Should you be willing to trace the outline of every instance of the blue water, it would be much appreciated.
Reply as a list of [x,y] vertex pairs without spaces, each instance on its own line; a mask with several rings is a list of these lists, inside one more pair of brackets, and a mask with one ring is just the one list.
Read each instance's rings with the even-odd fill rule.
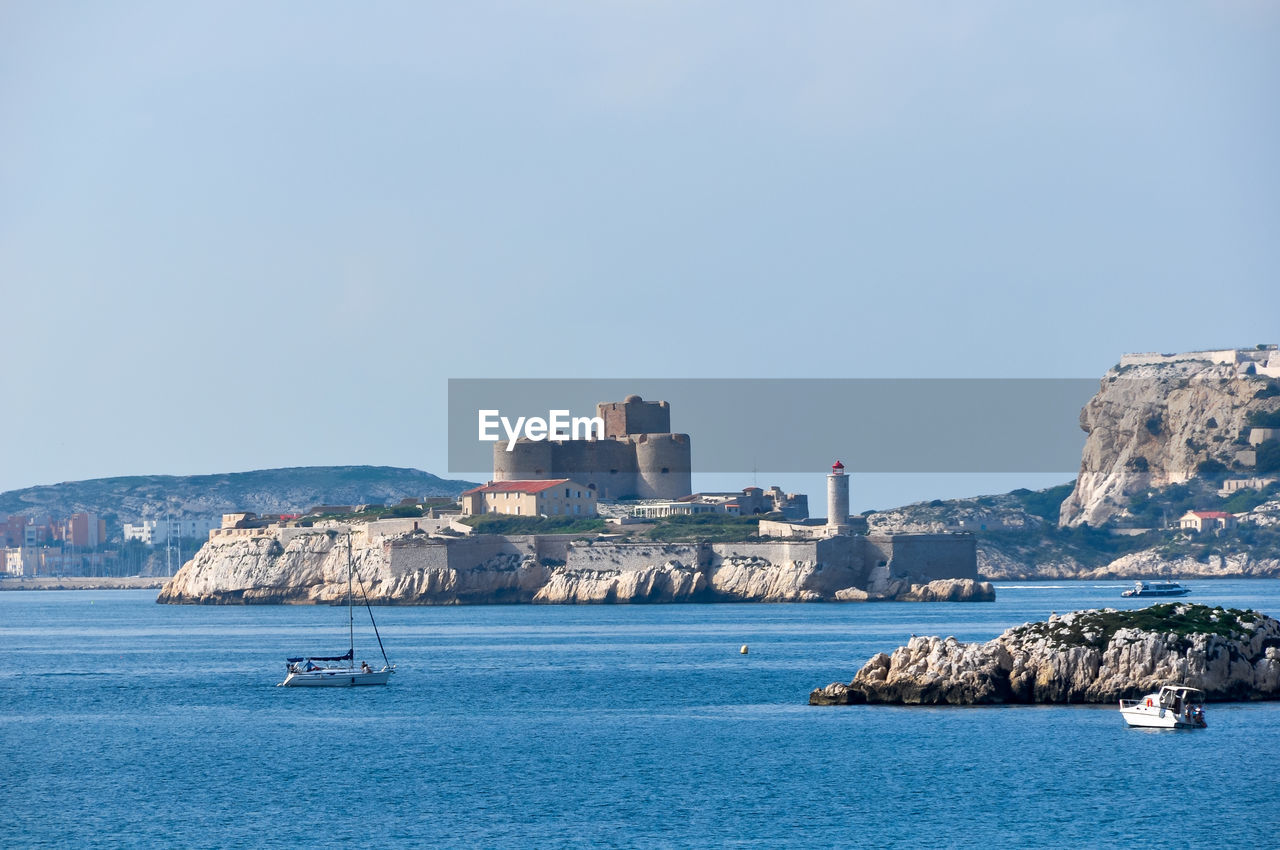
[[[1147,602],[1119,598],[1124,582],[1000,583],[996,603],[378,608],[379,626],[399,671],[388,688],[278,689],[285,654],[342,650],[346,644],[345,610],[335,608],[159,606],[154,591],[0,593],[0,795],[0,843],[7,847],[522,846],[1118,846],[1276,846],[1280,832],[1280,703],[1210,705],[1207,732],[1130,731],[1112,707],[986,707],[982,708],[808,707],[810,689],[850,677],[871,654],[900,646],[913,632],[983,641],[1016,624],[1083,607],[1139,607]],[[1280,613],[1280,580],[1194,582],[1194,601]],[[357,657],[379,660],[371,635],[357,635]]]

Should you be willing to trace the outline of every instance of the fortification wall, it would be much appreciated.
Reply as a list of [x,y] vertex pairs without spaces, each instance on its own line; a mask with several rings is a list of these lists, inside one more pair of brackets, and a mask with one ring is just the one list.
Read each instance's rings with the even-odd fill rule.
[[968,534],[905,534],[901,535],[874,535],[859,539],[864,541],[865,560],[873,567],[884,563],[893,575],[907,575],[929,579],[952,578],[978,579],[975,538]]
[[1121,355],[1120,366],[1154,365],[1181,362],[1202,360],[1221,365],[1235,365],[1238,361],[1238,351],[1234,349],[1165,354],[1150,352],[1130,353]]
[[697,568],[700,560],[699,546],[695,544],[633,544],[629,543],[609,544],[596,544],[589,545],[575,544],[569,546],[565,563],[567,569],[575,571],[587,570],[596,571],[634,571],[659,566],[674,561],[686,567]]
[[450,527],[453,517],[436,518],[418,517],[394,518],[377,520],[367,523],[364,530],[371,540],[376,541],[383,538],[402,536],[417,531],[430,534]]
[[634,493],[636,488],[636,456],[629,443],[610,440],[597,441],[567,441],[554,446],[552,454],[555,477],[567,477],[595,491],[598,498],[614,499],[627,497]]
[[510,536],[479,534],[466,538],[448,541],[419,537],[405,537],[385,540],[383,546],[392,576],[398,576],[421,570],[446,570],[465,571],[474,569],[490,559],[500,556],[537,556],[537,538],[532,536]]
[[819,541],[763,541],[761,542],[743,542],[711,543],[707,548],[708,554],[706,560],[708,566],[715,568],[721,566],[726,559],[745,558],[761,559],[776,565],[794,561],[815,563],[822,560],[819,554]]

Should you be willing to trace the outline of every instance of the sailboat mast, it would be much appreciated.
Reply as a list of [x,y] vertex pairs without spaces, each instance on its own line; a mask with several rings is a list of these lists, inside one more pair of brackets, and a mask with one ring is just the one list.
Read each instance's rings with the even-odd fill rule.
[[354,668],[354,637],[353,614],[352,569],[352,550],[351,533],[349,529],[348,534],[348,601],[349,623],[349,666]]

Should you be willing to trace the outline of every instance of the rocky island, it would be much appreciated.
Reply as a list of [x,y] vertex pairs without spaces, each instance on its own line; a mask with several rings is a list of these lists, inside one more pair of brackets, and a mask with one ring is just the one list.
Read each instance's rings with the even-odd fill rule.
[[1020,625],[985,643],[963,643],[952,637],[915,637],[889,655],[880,652],[870,659],[848,684],[834,683],[810,693],[810,705],[842,705],[868,703],[912,705],[968,705],[1014,703],[1107,703],[1143,695],[1164,684],[1179,683],[1203,690],[1209,700],[1280,700],[1280,621],[1255,611],[1168,602],[1135,611],[1089,610],[1051,616],[1048,621]]
[[[399,527],[416,521],[367,523],[351,530],[351,549],[356,571],[371,602],[385,604],[609,603],[746,601],[793,602],[893,600],[902,601],[983,601],[995,599],[991,584],[971,579],[934,579],[895,572],[891,564],[840,567],[815,560],[813,543],[651,543],[584,540],[552,535],[484,535],[446,542]],[[157,600],[162,603],[231,604],[327,604],[343,599],[347,591],[347,535],[332,529],[279,528],[249,536],[228,535],[212,539],[164,587]]]

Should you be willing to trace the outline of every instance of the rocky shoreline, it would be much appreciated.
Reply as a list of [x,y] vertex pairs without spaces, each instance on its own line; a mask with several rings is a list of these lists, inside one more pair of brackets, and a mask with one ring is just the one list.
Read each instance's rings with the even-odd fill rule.
[[[483,558],[459,568],[440,561],[438,549],[409,538],[373,538],[358,530],[353,535],[352,559],[370,601],[379,604],[445,605],[468,604],[612,604],[712,602],[992,601],[996,592],[990,583],[971,579],[929,579],[896,574],[885,564],[868,576],[811,561],[789,559],[783,544],[772,561],[755,555],[727,553],[699,562],[697,546],[685,544],[593,545],[572,549],[566,562],[510,551],[510,544],[495,539]],[[163,587],[157,602],[183,604],[330,604],[344,598],[347,591],[346,549],[326,533],[298,534],[285,542],[266,537],[207,544]]]
[[890,655],[878,653],[847,683],[833,683],[810,693],[810,705],[841,705],[871,703],[909,705],[967,705],[1017,703],[1106,703],[1143,696],[1165,684],[1180,683],[1203,690],[1209,700],[1280,700],[1280,621],[1257,612],[1167,602],[1137,611],[1090,610],[1050,616],[1049,620],[1015,627],[986,643],[963,643],[952,637],[915,637]]

